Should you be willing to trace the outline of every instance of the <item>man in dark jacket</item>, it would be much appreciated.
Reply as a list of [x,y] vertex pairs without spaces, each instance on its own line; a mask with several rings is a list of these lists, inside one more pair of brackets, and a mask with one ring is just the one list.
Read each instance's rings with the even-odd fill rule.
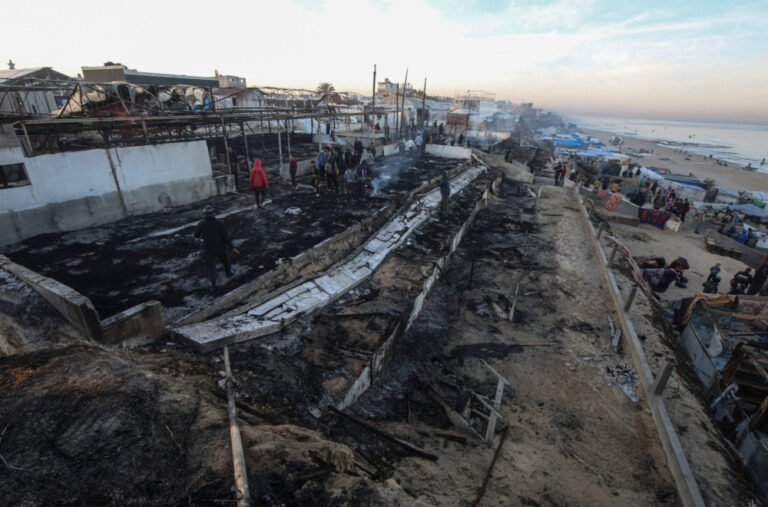
[[450,187],[450,180],[447,174],[444,172],[439,184],[440,185],[441,199],[440,205],[442,213],[447,213],[448,204],[448,200],[451,192]]
[[225,275],[229,278],[233,276],[235,272],[231,267],[228,252],[230,250],[236,254],[240,253],[234,247],[224,228],[223,224],[216,219],[213,208],[209,205],[204,208],[204,218],[197,226],[194,233],[194,237],[202,240],[203,246],[204,259],[207,271],[212,287],[216,288],[216,258],[220,261],[224,267]]

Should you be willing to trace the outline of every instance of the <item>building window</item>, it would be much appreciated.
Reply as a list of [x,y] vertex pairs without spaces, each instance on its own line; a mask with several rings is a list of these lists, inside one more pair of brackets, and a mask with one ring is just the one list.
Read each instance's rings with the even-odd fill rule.
[[0,188],[6,188],[30,185],[30,182],[23,163],[12,164],[0,165]]

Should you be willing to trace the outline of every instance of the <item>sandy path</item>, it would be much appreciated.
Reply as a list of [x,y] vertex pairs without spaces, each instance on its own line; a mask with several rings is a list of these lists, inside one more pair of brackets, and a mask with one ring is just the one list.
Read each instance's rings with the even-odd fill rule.
[[[653,150],[653,154],[647,154],[631,157],[632,162],[648,166],[669,168],[672,172],[687,175],[691,174],[702,179],[711,178],[715,180],[718,185],[739,190],[768,191],[768,174],[745,170],[730,163],[727,167],[718,165],[715,159],[709,159],[699,155],[681,153],[677,149],[666,147],[654,142],[622,134],[624,141],[621,151],[625,153],[640,149]],[[609,139],[616,134],[610,132],[587,129],[579,129],[583,132],[607,144]]]

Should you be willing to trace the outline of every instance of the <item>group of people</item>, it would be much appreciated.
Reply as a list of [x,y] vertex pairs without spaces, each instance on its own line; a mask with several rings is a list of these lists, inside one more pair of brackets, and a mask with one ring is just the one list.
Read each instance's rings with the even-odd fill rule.
[[[375,145],[364,149],[361,142],[358,138],[353,145],[353,150],[339,146],[331,147],[325,146],[318,154],[315,160],[310,161],[312,173],[312,183],[316,194],[319,194],[321,183],[325,183],[328,189],[342,196],[348,196],[357,193],[360,197],[364,197],[367,184],[372,175],[372,170],[375,160]],[[296,189],[295,172],[290,175]]]
[[[729,294],[736,295],[757,295],[764,296],[768,295],[768,287],[765,282],[768,277],[768,263],[763,262],[753,275],[750,267],[736,273],[730,281],[729,288]],[[703,292],[708,293],[718,293],[721,279],[719,275],[721,271],[720,263],[716,263],[710,270],[708,277],[703,285]]]
[[683,257],[678,257],[667,265],[664,257],[652,256],[647,257],[636,257],[635,259],[638,265],[642,270],[643,276],[655,293],[662,293],[666,291],[670,284],[675,283],[677,287],[685,288],[688,280],[683,273],[690,268],[687,260]]
[[568,171],[567,166],[563,162],[559,162],[553,167],[554,173],[554,181],[556,186],[564,186],[564,182]]
[[722,219],[721,225],[718,232],[732,238],[738,242],[752,248],[755,247],[759,239],[755,229],[744,224],[739,227],[737,227],[740,221],[738,218],[731,214],[726,214]]

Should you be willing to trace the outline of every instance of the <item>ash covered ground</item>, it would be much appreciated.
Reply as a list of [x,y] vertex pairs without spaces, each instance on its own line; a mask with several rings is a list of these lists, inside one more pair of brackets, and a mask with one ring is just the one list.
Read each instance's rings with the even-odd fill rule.
[[[5,253],[11,260],[68,285],[91,299],[103,318],[154,298],[163,304],[165,320],[170,322],[209,303],[214,299],[272,269],[279,263],[306,250],[404,197],[405,193],[440,175],[443,170],[458,165],[455,160],[405,154],[388,157],[377,162],[373,171],[374,196],[367,198],[339,197],[323,186],[318,197],[311,188],[302,188],[294,194],[287,186],[274,182],[267,197],[272,201],[264,211],[252,210],[253,198],[246,193],[218,197],[192,205],[124,220],[112,224],[66,233],[40,235],[8,248]],[[218,213],[233,213],[221,219],[240,254],[231,259],[237,275],[228,281],[220,274],[218,288],[211,290],[202,259],[200,246],[193,237],[194,226],[201,218],[201,209],[210,203]],[[151,235],[186,225],[191,226],[162,236]]]

